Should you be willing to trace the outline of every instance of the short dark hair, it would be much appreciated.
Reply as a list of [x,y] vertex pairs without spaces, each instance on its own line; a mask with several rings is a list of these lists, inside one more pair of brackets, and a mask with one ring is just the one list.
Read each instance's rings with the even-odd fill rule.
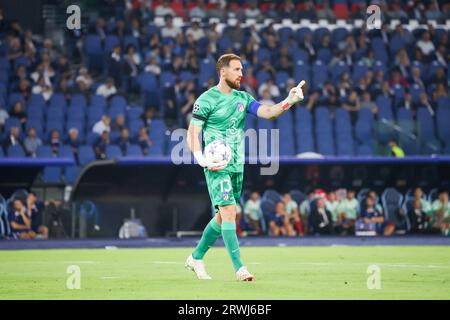
[[234,54],[225,54],[221,56],[220,56],[216,64],[216,71],[220,76],[220,72],[221,68],[226,67],[228,67],[230,63],[230,61],[234,60],[238,60],[241,61],[241,58],[238,56]]

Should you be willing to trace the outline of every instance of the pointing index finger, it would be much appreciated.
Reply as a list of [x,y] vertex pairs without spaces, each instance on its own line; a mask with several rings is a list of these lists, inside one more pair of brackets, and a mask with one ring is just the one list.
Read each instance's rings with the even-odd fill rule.
[[299,89],[303,88],[302,87],[306,82],[307,81],[303,80],[298,84],[297,88]]

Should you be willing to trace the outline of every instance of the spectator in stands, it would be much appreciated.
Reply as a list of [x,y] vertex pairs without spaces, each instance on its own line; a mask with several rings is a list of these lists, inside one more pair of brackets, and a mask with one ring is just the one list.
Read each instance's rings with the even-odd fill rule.
[[269,90],[270,96],[270,98],[275,99],[280,96],[280,91],[277,85],[275,85],[273,80],[269,78],[262,84],[260,86],[258,90],[258,93],[261,97],[265,89]]
[[66,55],[61,55],[59,58],[57,63],[55,67],[57,74],[58,72],[59,78],[71,78],[71,67],[68,59]]
[[437,5],[437,1],[430,1],[427,9],[425,12],[425,16],[427,20],[439,20],[436,22],[441,22],[441,18],[442,20],[444,17],[443,13],[439,9]]
[[436,60],[439,64],[440,65],[445,67],[446,65],[447,67],[448,55],[446,45],[442,44],[439,44],[438,47],[437,51],[435,52],[435,56]]
[[111,118],[107,115],[103,115],[101,119],[94,125],[92,130],[93,132],[99,134],[97,135],[102,135],[104,131],[110,132],[111,130],[110,126],[111,120]]
[[78,129],[74,128],[70,128],[68,132],[68,137],[66,143],[70,146],[71,146],[73,151],[74,157],[77,163],[79,162],[78,157],[78,150],[80,145],[79,134]]
[[245,17],[248,19],[258,19],[261,17],[261,13],[258,7],[257,6],[257,1],[255,0],[253,0],[248,3],[248,7],[245,10]]
[[432,209],[433,215],[431,221],[431,226],[434,231],[440,231],[444,235],[448,236],[450,229],[450,209],[449,194],[447,190],[440,190],[438,198],[432,204],[431,211]]
[[197,21],[193,21],[192,24],[192,26],[187,29],[186,32],[186,36],[192,36],[193,40],[196,41],[196,42],[202,38],[204,38],[206,35],[204,31],[200,26],[200,23]]
[[186,128],[187,128],[190,121],[192,117],[192,112],[193,106],[197,97],[196,96],[195,91],[190,91],[189,90],[187,99],[185,104],[181,106],[180,110],[181,114],[181,119],[180,126]]
[[355,125],[357,118],[358,111],[361,109],[360,101],[356,91],[352,90],[350,94],[346,100],[342,102],[342,108],[348,111],[351,119],[352,125]]
[[173,17],[170,15],[165,15],[164,20],[165,22],[165,26],[161,29],[161,35],[163,38],[167,37],[176,38],[178,34],[182,34],[182,30],[178,27],[175,27],[173,24]]
[[156,7],[154,12],[156,17],[164,17],[171,16],[171,17],[176,15],[172,8],[170,6],[170,2],[166,0],[163,0],[161,4]]
[[116,144],[120,147],[123,156],[126,156],[128,152],[128,149],[131,144],[129,137],[129,132],[128,128],[124,127],[120,130],[120,135],[117,140]]
[[123,65],[123,60],[121,54],[121,47],[118,43],[117,45],[113,47],[112,51],[107,61],[107,65],[108,75],[109,77],[113,78],[116,83],[121,83],[121,76]]
[[413,101],[412,94],[409,91],[405,92],[405,93],[403,105],[404,108],[413,112],[417,111],[416,110],[416,107]]
[[102,133],[99,140],[95,143],[94,148],[96,159],[97,159],[101,160],[106,159],[106,147],[111,144],[109,133],[110,132],[105,130]]
[[372,101],[372,98],[370,92],[367,92],[367,91],[363,93],[363,99],[361,103],[361,109],[366,109],[370,110],[373,114],[377,114],[378,112],[378,108],[376,104]]
[[342,199],[338,208],[338,220],[336,221],[337,231],[343,235],[353,234],[354,230],[355,222],[358,216],[360,211],[360,207],[358,201],[355,197],[355,191],[351,189],[347,190],[346,198]]
[[22,141],[20,137],[20,128],[16,126],[12,126],[10,129],[10,132],[6,139],[3,142],[3,147],[5,154],[6,154],[9,147],[17,145],[22,146]]
[[155,116],[155,109],[154,107],[150,107],[145,110],[145,111],[141,116],[142,121],[143,119],[144,125],[144,126],[149,127],[150,127],[152,121]]
[[365,224],[371,224],[371,223],[375,224],[375,229],[378,235],[391,236],[395,230],[395,224],[391,222],[385,221],[383,213],[378,210],[375,206],[374,201],[372,197],[367,197],[365,201],[365,209],[361,211],[361,218]]
[[88,91],[91,87],[93,83],[93,80],[86,67],[81,67],[79,70],[79,74],[76,79],[76,81],[77,83],[82,82],[84,86],[84,89],[85,87]]
[[282,200],[285,205],[285,209],[290,223],[293,224],[298,236],[304,236],[304,232],[302,223],[301,221],[297,203],[293,200],[290,193],[288,192],[287,192],[283,195]]
[[338,220],[339,208],[339,202],[337,199],[335,191],[330,191],[329,193],[328,191],[328,196],[326,200],[325,201],[325,205],[326,209],[330,212],[332,221],[335,222]]
[[114,79],[112,78],[107,78],[105,82],[98,87],[96,91],[96,94],[104,96],[106,98],[108,98],[117,93],[117,90],[114,83]]
[[390,139],[388,143],[389,148],[390,152],[390,155],[396,157],[401,158],[405,156],[405,153],[403,149],[399,146],[397,141],[394,139]]
[[36,236],[35,232],[32,229],[31,220],[27,213],[27,209],[20,199],[15,199],[13,203],[13,209],[9,213],[8,218],[13,236],[17,239],[34,239]]
[[13,109],[10,114],[10,117],[13,118],[17,118],[20,122],[23,130],[24,130],[26,125],[27,119],[27,114],[25,111],[24,106],[22,101],[17,101],[14,105]]
[[409,80],[409,83],[411,86],[415,84],[419,85],[421,88],[425,89],[425,85],[422,79],[420,67],[414,66],[411,70],[411,76]]
[[413,201],[413,205],[411,207],[408,211],[408,215],[410,223],[410,232],[413,233],[424,233],[427,231],[428,227],[428,222],[429,218],[426,214],[423,208],[422,203],[422,199],[417,199]]
[[[305,1],[304,4],[303,10],[300,11],[298,15],[298,19],[318,20],[317,19],[317,15],[316,10],[314,6],[314,2],[312,1]],[[296,12],[295,7],[291,7],[290,9],[285,9],[290,11],[292,11],[291,12]],[[295,16],[292,16],[292,13],[289,15],[291,19],[295,19]],[[292,3],[292,1],[287,1],[287,3]]]
[[321,7],[318,8],[318,10],[316,10],[317,15],[317,19],[335,20],[335,16],[331,8],[330,9],[330,4],[328,0],[323,0],[322,3]]
[[284,203],[280,201],[276,204],[274,213],[269,214],[268,219],[271,236],[295,236],[295,233],[289,220],[288,215],[286,211]]
[[61,93],[64,95],[64,98],[66,102],[70,101],[71,97],[72,90],[71,89],[69,86],[68,79],[64,78],[60,79],[56,92]]
[[36,157],[36,152],[38,147],[42,145],[42,141],[37,135],[36,129],[32,127],[28,129],[28,136],[25,138],[24,143],[24,147],[26,155],[30,157]]
[[122,114],[118,114],[115,119],[115,120],[110,127],[111,133],[120,133],[122,129],[126,127],[125,116]]
[[426,60],[426,61],[430,62],[435,51],[435,47],[432,41],[431,40],[430,34],[428,31],[424,31],[421,38],[416,44],[416,46],[420,49],[424,56]]
[[148,62],[144,69],[145,72],[149,72],[154,74],[155,76],[159,76],[161,72],[161,69],[157,60],[154,56],[150,56],[148,59]]
[[435,113],[435,109],[433,105],[430,102],[428,98],[428,96],[426,92],[421,92],[419,96],[418,110],[420,108],[426,108],[432,117],[434,117]]
[[267,87],[266,89],[264,89],[262,93],[260,102],[261,104],[270,105],[274,105],[275,103],[271,97],[270,91]]
[[189,17],[192,19],[196,19],[195,18],[202,20],[206,18],[207,16],[207,14],[205,4],[203,0],[199,0],[195,1],[195,6],[193,7],[192,8],[189,13]]
[[9,116],[8,112],[4,109],[2,105],[0,105],[0,135],[3,131],[3,129],[6,121],[9,117]]
[[438,86],[440,84],[444,84],[442,85],[446,86],[448,81],[446,76],[445,71],[443,67],[438,67],[435,74],[432,78],[431,81],[434,85]]
[[34,94],[41,94],[43,97],[45,101],[49,101],[53,93],[52,87],[49,85],[47,85],[45,79],[42,77],[40,77],[37,84],[34,87],[33,85],[32,92]]
[[244,215],[246,219],[250,225],[256,232],[257,235],[261,235],[262,233],[260,222],[261,211],[260,204],[260,194],[256,191],[254,191],[250,194],[250,198],[245,202],[244,207]]
[[333,223],[331,213],[326,209],[324,199],[319,197],[316,201],[316,205],[312,208],[310,219],[310,223],[314,234],[319,234],[324,235],[333,233]]
[[50,133],[50,145],[52,149],[52,152],[53,156],[57,156],[59,151],[59,147],[62,143],[60,139],[60,134],[58,130],[56,129],[52,129]]
[[99,36],[102,42],[105,40],[106,36],[105,27],[105,23],[104,19],[100,18],[98,18],[95,23],[95,26],[94,33]]
[[152,145],[152,142],[149,136],[147,127],[144,127],[144,126],[139,129],[137,141],[142,150],[142,151],[144,155],[148,155],[150,146]]
[[31,221],[31,229],[36,235],[36,239],[48,239],[48,228],[44,225],[43,221],[42,212],[44,204],[37,199],[36,193],[32,192],[29,192],[26,199],[27,203],[27,214]]
[[423,188],[417,187],[414,189],[413,196],[413,201],[418,201],[419,199],[421,203],[421,207],[428,216],[431,216],[432,214],[431,205],[424,194],[424,193],[422,189]]

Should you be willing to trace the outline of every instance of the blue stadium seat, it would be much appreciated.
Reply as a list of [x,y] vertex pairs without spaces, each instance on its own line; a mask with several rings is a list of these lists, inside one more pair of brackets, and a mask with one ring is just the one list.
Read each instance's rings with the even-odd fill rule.
[[82,169],[78,166],[74,165],[75,166],[71,166],[65,167],[64,172],[64,182],[68,184],[74,184],[81,170]]
[[403,201],[403,195],[394,188],[387,188],[383,193],[381,197],[383,208],[386,221],[394,222],[397,230],[406,230],[406,222],[405,218],[401,218],[402,216],[398,214],[398,210],[401,208]]
[[73,149],[72,146],[68,145],[60,145],[58,149],[58,157],[61,158],[66,158],[73,159],[74,157]]
[[119,146],[117,145],[107,145],[106,148],[106,155],[107,159],[113,159],[122,156],[122,152]]
[[261,70],[256,73],[256,78],[258,85],[260,85],[267,81],[267,80],[272,78],[271,74],[269,72],[262,70]]
[[88,108],[88,127],[91,128],[94,124],[100,120],[102,116],[106,113],[105,107],[101,106],[95,106],[93,105]]
[[104,68],[104,51],[102,47],[102,43],[100,37],[97,35],[92,34],[88,34],[84,39],[84,50],[87,57],[88,70],[94,70],[98,72],[102,72]]
[[413,119],[412,111],[404,108],[400,108],[397,112],[397,124],[402,131],[399,135],[399,141],[400,145],[404,150],[407,155],[414,155],[419,154],[418,142],[415,138],[415,122]]
[[354,64],[351,77],[353,82],[354,83],[358,83],[358,82],[361,78],[365,76],[369,69],[365,61],[361,60]]
[[294,32],[292,28],[288,26],[285,26],[278,29],[278,33],[279,37],[281,43],[286,43],[289,38],[289,37],[294,35]]
[[67,107],[67,103],[65,99],[64,94],[60,93],[55,93],[51,96],[50,101],[50,106],[54,106],[57,107],[62,106]]
[[40,158],[53,158],[52,149],[50,145],[41,145],[37,148],[36,152],[36,156]]
[[115,35],[107,35],[105,38],[105,42],[104,47],[106,55],[107,54],[109,54],[116,45],[120,45],[120,41],[118,37]]
[[332,59],[332,57],[333,57],[330,49],[326,48],[320,48],[317,52],[316,59],[321,61],[325,64],[328,65]]
[[78,107],[76,106],[86,107],[87,105],[87,103],[85,95],[78,93],[76,94],[74,94],[71,96],[70,107],[74,106]]
[[360,144],[362,145],[358,145],[357,150],[357,155],[360,156],[372,156],[373,154],[373,149],[371,145],[369,144]]
[[47,166],[42,170],[41,174],[41,178],[43,182],[48,183],[60,183],[62,179],[62,169],[61,167]]
[[436,121],[438,137],[444,142],[447,151],[448,150],[450,149],[447,149],[450,144],[450,125],[449,127],[450,119],[450,104],[448,105],[439,105],[439,102],[438,105],[436,112]]
[[106,108],[107,104],[105,97],[101,95],[99,95],[95,94],[91,96],[90,105],[93,106]]
[[130,145],[127,150],[127,156],[142,156],[142,150],[140,146],[138,145]]
[[433,119],[429,111],[426,108],[422,107],[417,109],[417,131],[419,139],[421,143],[422,152],[423,154],[440,153],[440,144],[436,138],[435,132],[435,128]]
[[374,54],[374,59],[382,62],[387,65],[389,58],[388,53],[386,47],[386,46],[382,38],[376,37],[371,39],[370,43]]
[[40,94],[32,94],[28,100],[27,102],[27,106],[36,106],[41,107],[46,105],[46,103],[42,95]]
[[127,111],[126,117],[128,120],[129,121],[138,119],[143,115],[144,111],[143,107],[139,106],[134,106],[130,108]]
[[313,89],[317,89],[321,88],[326,81],[328,81],[328,71],[326,65],[321,61],[319,60],[314,63],[312,71],[312,76],[313,86],[312,84]]
[[288,73],[286,72],[277,72],[275,76],[275,82],[280,89],[283,90],[286,88],[286,84],[288,79],[290,78]]
[[294,73],[293,75],[294,79],[297,83],[301,81],[301,80],[305,80],[308,83],[310,83],[310,78],[311,80],[310,73],[310,66],[303,61],[301,60],[297,60],[297,61],[294,65]]
[[294,63],[298,63],[300,61],[308,65],[309,63],[309,55],[304,49],[298,48],[299,49],[294,50],[293,55],[292,53]]
[[79,147],[79,159],[80,165],[84,166],[85,165],[95,160],[95,155],[93,149],[94,148],[90,145],[83,145]]
[[12,145],[8,147],[7,152],[8,157],[25,157],[25,153],[21,145]]

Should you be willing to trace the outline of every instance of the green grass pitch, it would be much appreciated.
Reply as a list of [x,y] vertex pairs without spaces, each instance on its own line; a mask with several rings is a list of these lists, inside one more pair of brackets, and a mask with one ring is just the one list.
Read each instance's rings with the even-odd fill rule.
[[[192,272],[184,269],[185,258],[192,250],[188,248],[128,249],[91,249],[0,251],[0,299],[282,299],[450,299],[450,246],[405,246],[337,247],[242,247],[241,254],[249,269],[257,278],[252,282],[237,282],[225,248],[212,248],[205,259],[207,270],[214,280],[208,281],[197,280]],[[66,289],[67,269],[69,265],[79,265],[81,273],[81,287],[78,291]],[[368,290],[367,285],[368,265],[376,264],[380,269],[381,290]]]

